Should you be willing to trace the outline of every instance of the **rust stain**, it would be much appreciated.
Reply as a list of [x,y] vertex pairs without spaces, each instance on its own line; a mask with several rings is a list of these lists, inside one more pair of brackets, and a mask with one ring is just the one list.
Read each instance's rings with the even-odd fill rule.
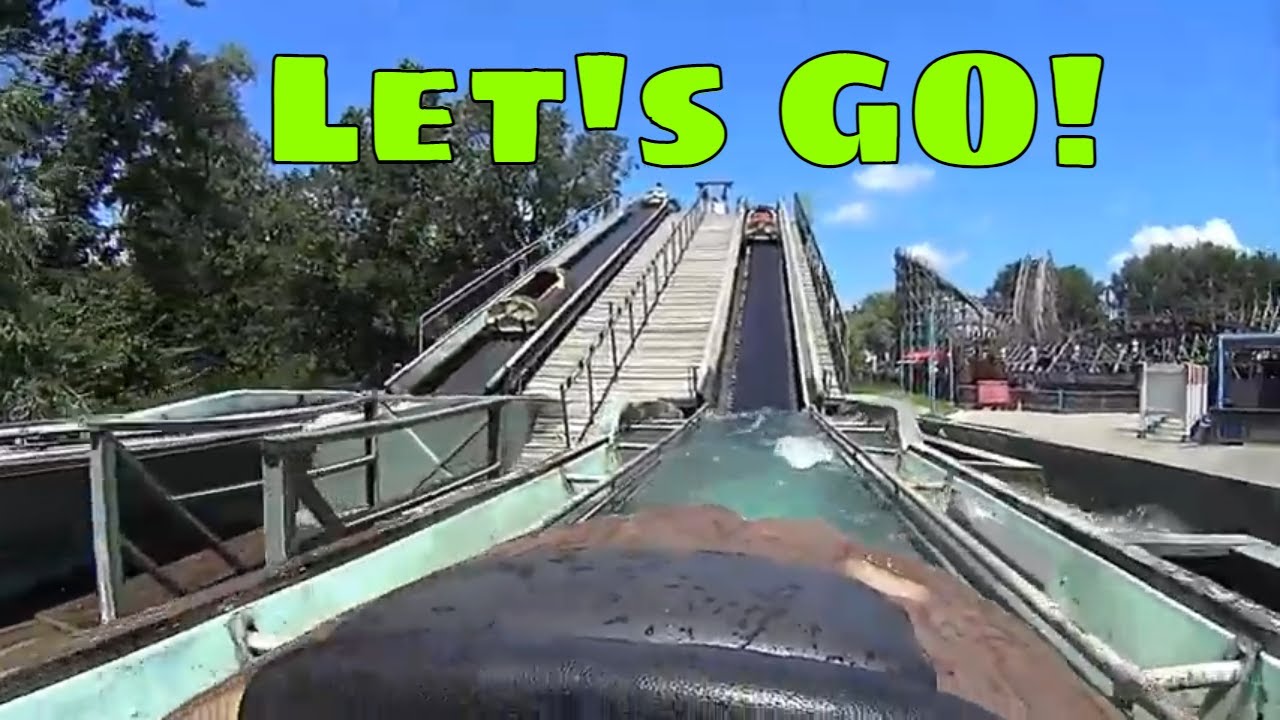
[[249,673],[241,673],[197,696],[166,716],[165,720],[237,720],[239,716],[239,707],[250,677]]

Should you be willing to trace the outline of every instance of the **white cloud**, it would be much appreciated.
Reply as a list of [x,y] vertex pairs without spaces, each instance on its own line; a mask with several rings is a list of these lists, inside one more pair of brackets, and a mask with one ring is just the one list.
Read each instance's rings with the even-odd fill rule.
[[862,189],[873,192],[908,192],[919,188],[931,181],[935,174],[935,169],[922,165],[899,164],[895,165],[872,165],[854,174],[854,182]]
[[832,224],[845,224],[850,225],[867,223],[872,215],[872,209],[870,203],[863,201],[851,201],[840,206],[826,216],[825,221]]
[[[853,177],[854,183],[865,192],[887,192],[904,193],[917,189],[930,181],[936,172],[931,168],[921,165],[873,165],[856,172]],[[867,223],[874,216],[872,203],[864,199],[849,201],[827,214],[824,219],[827,223],[853,225]]]
[[965,260],[967,255],[962,251],[951,253],[937,247],[929,241],[925,241],[910,246],[905,249],[905,253],[940,272],[944,272],[954,267]]
[[1190,225],[1168,226],[1144,226],[1130,238],[1129,248],[1112,256],[1110,262],[1113,267],[1118,267],[1131,257],[1143,257],[1154,248],[1159,246],[1190,247],[1203,243],[1207,243],[1239,251],[1248,250],[1240,241],[1231,225],[1224,219],[1214,218],[1199,226]]

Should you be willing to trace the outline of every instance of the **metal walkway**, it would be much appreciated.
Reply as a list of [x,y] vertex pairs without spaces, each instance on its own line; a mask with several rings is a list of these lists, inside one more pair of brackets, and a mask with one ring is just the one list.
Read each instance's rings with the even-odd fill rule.
[[561,399],[563,413],[540,416],[518,465],[526,468],[583,439],[605,400],[620,405],[629,401],[687,398],[695,394],[708,362],[715,362],[716,328],[723,329],[722,295],[727,298],[740,239],[741,214],[718,215],[704,214],[707,208],[696,205],[686,213],[668,218],[639,250],[525,387],[524,392]]
[[732,291],[732,275],[741,241],[741,214],[710,215],[704,220],[651,316],[648,325],[624,363],[610,393],[611,400],[619,402],[691,398],[698,385],[718,359],[716,329],[723,333],[725,308],[718,309],[720,296]]
[[[798,302],[801,353],[807,356],[802,365],[811,376],[814,389],[824,395],[838,391],[844,374],[844,359],[843,348],[832,348],[833,338],[843,338],[843,325],[838,319],[841,310],[830,288],[831,284],[824,261],[809,232],[805,232],[807,221],[797,210],[798,206],[788,209],[783,201],[778,207],[783,208],[783,239],[786,244],[788,269],[792,282],[793,293],[798,293]],[[828,327],[832,323],[840,324],[838,329]]]

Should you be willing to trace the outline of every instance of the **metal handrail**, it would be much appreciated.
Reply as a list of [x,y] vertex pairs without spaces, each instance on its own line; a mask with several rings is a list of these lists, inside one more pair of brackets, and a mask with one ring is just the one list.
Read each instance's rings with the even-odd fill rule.
[[[183,501],[189,496],[176,495],[121,441],[130,431],[184,433],[202,432],[221,433],[220,438],[234,437],[249,439],[264,432],[279,431],[325,414],[362,408],[366,422],[376,416],[384,397],[373,393],[314,406],[273,412],[265,420],[260,414],[183,420],[167,419],[139,420],[116,417],[89,418],[81,422],[89,436],[89,467],[90,503],[99,616],[100,623],[109,623],[117,618],[119,597],[124,586],[124,557],[139,566],[174,597],[185,594],[183,587],[165,568],[129,539],[120,526],[120,483],[119,462],[127,465],[139,479],[144,489],[176,519],[200,536],[206,547],[222,559],[234,574],[243,574],[252,568],[241,560],[226,538],[221,537],[188,509]],[[367,442],[365,456],[338,469],[350,469],[363,465],[371,467],[377,456],[376,443]],[[377,479],[372,470],[366,472]]]
[[830,351],[834,361],[834,371],[839,385],[837,389],[843,389],[847,373],[846,323],[842,309],[835,293],[834,283],[806,217],[804,221],[807,232],[807,240],[805,250],[810,272],[814,274],[817,281],[815,285],[822,314]]
[[[457,404],[413,416],[381,418],[370,416],[360,423],[281,434],[263,439],[263,490],[265,561],[268,569],[282,567],[297,549],[301,538],[297,535],[296,519],[300,503],[319,521],[324,538],[337,539],[374,520],[415,507],[487,479],[502,471],[501,430],[503,408],[513,404],[544,404],[550,400],[536,396],[478,396],[464,398]],[[380,481],[376,443],[380,436],[475,413],[484,413],[484,420],[449,450],[432,459],[436,466],[427,479],[455,460],[460,451],[487,429],[488,435],[485,458],[461,475],[450,475],[442,487],[421,480],[408,494],[385,503],[376,493]],[[366,508],[339,516],[312,483],[314,478],[366,464]],[[345,462],[321,468],[314,467],[315,451],[323,444],[360,439],[366,442],[365,454]]]
[[[899,512],[930,544],[945,552],[949,563],[958,569],[966,580],[977,580],[992,591],[1000,601],[1061,653],[1062,642],[1100,672],[1114,687],[1109,699],[1130,709],[1136,705],[1159,720],[1193,720],[1193,713],[1173,699],[1161,683],[1152,681],[1152,673],[1162,669],[1144,670],[1122,655],[1103,639],[1089,633],[1061,608],[1055,600],[946,512],[929,503],[915,487],[882,467],[866,454],[864,449],[842,434],[822,413],[810,412],[811,416],[833,444],[894,498]],[[985,491],[997,492],[996,499],[1010,504],[1017,510],[1026,503],[1016,495],[1003,490],[995,479],[924,445],[911,448],[945,471],[949,478],[958,477]],[[1032,512],[1032,521],[1039,521]]]
[[[430,420],[444,419],[468,412],[514,401],[536,401],[536,398],[521,396],[488,396],[472,398],[466,401],[421,415],[397,417],[375,420],[357,425],[343,425],[284,433],[263,438],[263,446],[267,451],[282,453],[300,449],[313,448],[324,443],[364,438],[373,435],[411,428]],[[374,395],[377,399],[386,400],[383,395]]]
[[557,524],[584,521],[595,517],[610,504],[617,501],[621,495],[634,493],[647,474],[661,461],[662,453],[679,438],[684,437],[701,423],[710,409],[704,405],[698,409],[678,427],[667,433],[656,442],[625,463],[610,475],[607,480],[575,500],[568,506],[542,523],[538,530],[544,530]]
[[[371,522],[488,478],[501,468],[498,430],[501,409],[510,402],[545,403],[549,400],[532,396],[504,397],[414,398],[418,403],[457,400],[456,404],[416,415],[383,417],[390,408],[389,403],[409,399],[375,392],[323,406],[323,412],[360,407],[364,418],[337,426],[298,430],[293,423],[263,429],[277,433],[262,439],[262,498],[265,562],[268,570],[282,565],[298,547],[296,518],[300,502],[320,522],[325,536],[333,540]],[[122,444],[117,434],[118,427],[133,428],[144,424],[182,428],[219,422],[217,418],[192,421],[160,420],[145,423],[107,418],[89,424],[90,503],[99,618],[104,625],[118,618],[120,594],[124,586],[124,562],[125,558],[148,573],[175,598],[191,591],[129,539],[120,525],[120,465],[128,466],[132,475],[168,512],[201,538],[206,549],[218,555],[235,575],[251,571],[257,564],[243,561],[229,539],[220,536],[184,505],[185,496],[176,494]],[[389,504],[380,497],[379,436],[453,418],[470,413],[485,413],[483,427],[491,430],[488,449],[476,467],[448,477],[447,487],[419,486],[405,496],[390,499]],[[363,468],[366,507],[339,515],[315,486],[315,482],[327,476]],[[322,445],[354,440],[364,442],[360,455],[321,466],[315,463],[315,451]],[[461,447],[455,447],[435,459],[437,469],[451,462]],[[472,432],[457,445],[469,445],[477,434]]]
[[[140,419],[117,415],[93,416],[60,425],[57,437],[47,444],[30,444],[30,440],[45,437],[34,433],[28,438],[16,437],[7,439],[28,441],[29,445],[14,444],[9,447],[27,451],[4,456],[10,461],[39,463],[46,467],[51,463],[68,463],[67,467],[78,467],[85,459],[85,444],[91,445],[94,432],[109,433],[116,444],[132,453],[148,452],[168,448],[179,448],[185,452],[217,446],[224,443],[251,440],[264,435],[302,426],[324,415],[357,411],[368,405],[367,397],[354,396],[321,404],[213,417],[177,419],[165,418]],[[392,395],[379,395],[386,402],[413,403],[436,402],[439,398]]]
[[[84,435],[95,429],[108,429],[117,434],[145,439],[149,435],[181,435],[262,427],[266,429],[278,424],[309,420],[321,415],[361,407],[365,400],[352,392],[350,397],[309,405],[253,411],[207,417],[183,418],[142,418],[121,414],[87,416],[74,420],[43,421],[25,426],[0,427],[0,440],[6,441],[53,435]],[[384,396],[384,399],[422,402],[423,398],[412,396]]]
[[[809,270],[812,276],[826,336],[833,361],[837,390],[843,390],[848,383],[847,329],[843,311],[838,300],[829,271],[815,238],[809,217],[798,195],[793,195],[793,207]],[[827,392],[831,389],[826,386],[827,376],[824,372],[823,391]]]
[[[684,215],[653,257],[621,303],[610,302],[606,322],[586,349],[570,375],[559,384],[558,393],[566,448],[584,438],[607,394],[615,381],[627,356],[634,347],[650,316],[707,213],[707,205],[699,199]],[[585,379],[587,391],[587,422],[576,441],[572,436],[567,392],[580,381]],[[598,394],[593,369],[595,355],[608,341],[612,369]],[[619,347],[618,326],[625,320],[625,347]],[[652,291],[649,283],[652,275]]]
[[524,338],[520,348],[497,369],[485,384],[486,393],[522,393],[533,378],[537,369],[554,351],[563,335],[571,329],[576,321],[599,297],[614,279],[619,271],[635,258],[636,254],[666,218],[670,209],[670,200],[663,200],[648,213],[641,221],[579,285],[560,306],[530,335]]
[[[273,424],[281,423],[290,424],[317,418],[322,415],[363,408],[370,402],[368,393],[326,403],[311,406],[202,418],[180,419],[161,418],[151,419],[133,419],[121,416],[90,417],[82,421],[86,430],[109,430],[117,434],[125,432],[190,433],[209,432],[266,426],[263,429],[272,429]],[[376,393],[377,398],[384,402],[402,402],[419,403],[433,402],[439,399],[419,396]]]
[[573,238],[621,206],[621,196],[615,193],[610,195],[566,220],[515,251],[497,264],[489,268],[450,294],[420,315],[417,320],[417,337],[418,355],[426,350],[428,326],[480,290],[488,286],[489,282],[502,275],[514,266],[523,262],[540,250],[545,251],[544,258],[559,246],[552,240]]

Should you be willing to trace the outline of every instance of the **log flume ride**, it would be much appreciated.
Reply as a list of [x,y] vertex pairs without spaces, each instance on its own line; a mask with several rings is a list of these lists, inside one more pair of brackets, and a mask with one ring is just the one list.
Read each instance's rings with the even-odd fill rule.
[[176,718],[208,717],[210,707],[235,708],[243,720],[289,717],[474,717],[494,715],[527,717],[684,717],[714,711],[767,712],[778,718],[823,716],[904,718],[1084,720],[1121,717],[1024,624],[941,569],[860,545],[819,521],[745,520],[721,507],[699,506],[649,509],[630,516],[608,516],[525,536],[370,603],[325,629],[310,642],[225,684],[173,714]]

